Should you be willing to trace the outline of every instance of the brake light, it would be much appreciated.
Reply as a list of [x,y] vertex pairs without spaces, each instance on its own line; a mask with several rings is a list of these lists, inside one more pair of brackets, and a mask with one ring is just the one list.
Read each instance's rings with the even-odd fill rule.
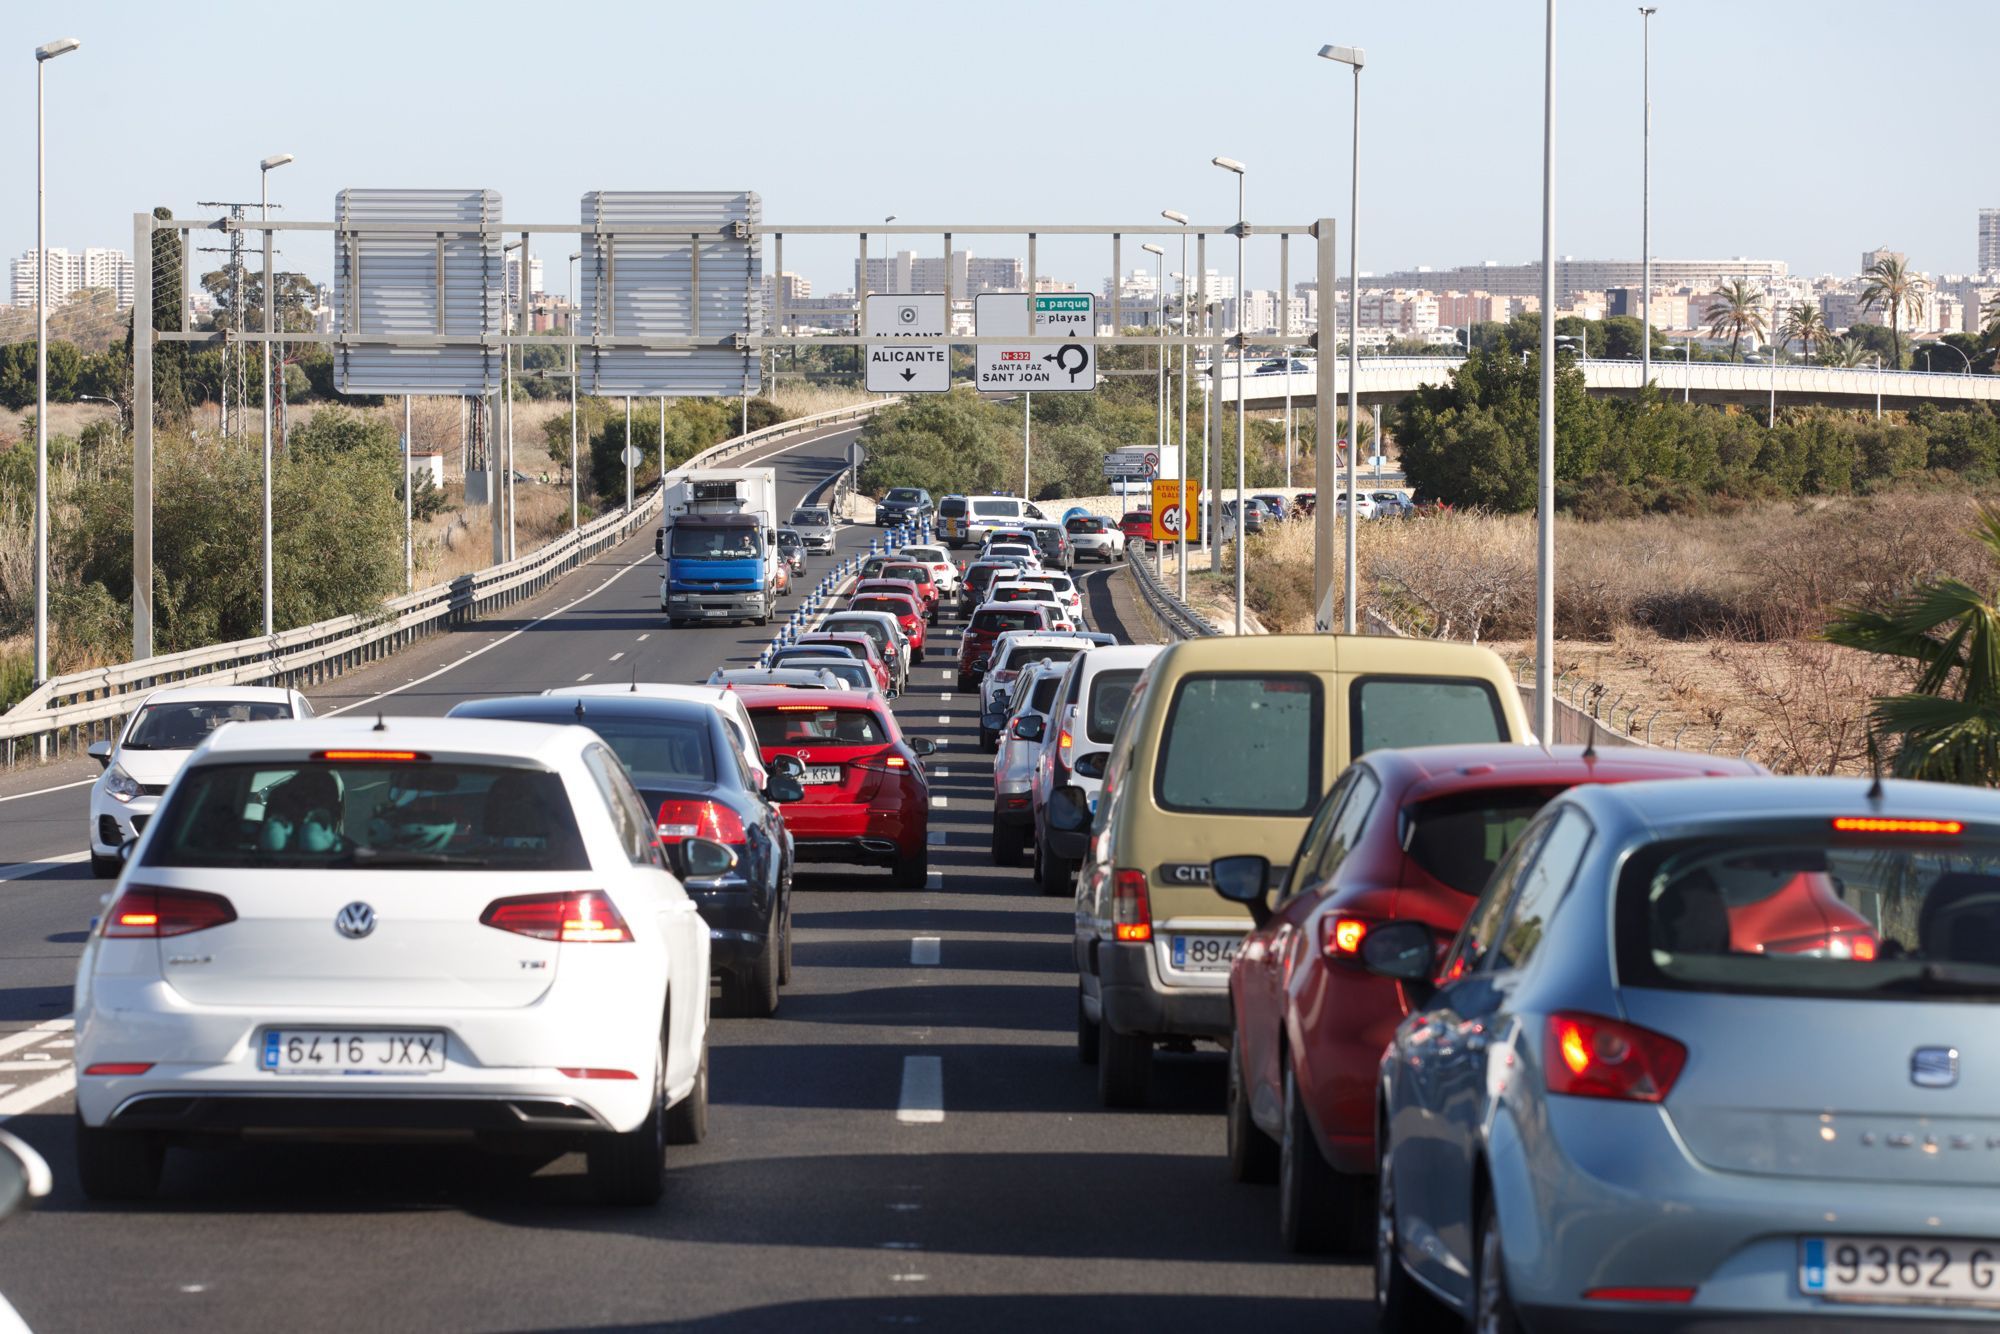
[[877,772],[906,773],[909,767],[909,762],[904,756],[885,752],[881,752],[861,759],[849,761],[852,767]]
[[1112,919],[1115,938],[1120,941],[1143,942],[1151,939],[1150,911],[1147,876],[1142,870],[1118,869],[1114,873],[1113,886]]
[[625,943],[634,939],[615,906],[598,891],[572,891],[502,898],[490,903],[480,917],[481,924],[528,937],[565,943]]
[[1058,741],[1059,752],[1066,758],[1073,745],[1073,737],[1069,730],[1065,728],[1059,732]]
[[1549,1093],[1657,1103],[1666,1098],[1687,1060],[1687,1047],[1675,1040],[1633,1025],[1591,1014],[1565,1011],[1552,1014],[1547,1021],[1543,1071]]
[[122,893],[104,917],[103,935],[108,938],[162,938],[183,935],[216,927],[238,919],[230,900],[220,895],[196,891],[139,886],[131,886]]
[[1350,958],[1357,955],[1369,929],[1369,923],[1357,918],[1336,916],[1322,919],[1322,951],[1328,958]]
[[110,1062],[94,1064],[83,1071],[86,1076],[133,1076],[145,1074],[153,1068],[154,1062]]
[[1875,938],[1864,935],[1856,935],[1849,939],[1851,957],[1858,961],[1874,961],[1877,957],[1878,947]]
[[427,762],[430,758],[427,754],[404,750],[354,749],[334,749],[317,752],[313,756],[313,760],[322,762],[395,763]]
[[1691,1302],[1696,1290],[1692,1287],[1663,1287],[1635,1286],[1595,1288],[1586,1290],[1583,1295],[1586,1300],[1679,1304]]
[[723,804],[710,800],[668,798],[662,802],[656,820],[657,832],[662,843],[676,843],[687,838],[700,837],[734,845],[746,843],[746,834],[740,818],[734,810]]
[[1831,825],[1836,832],[1881,834],[1956,835],[1963,831],[1964,824],[1958,820],[1863,817],[1835,817]]

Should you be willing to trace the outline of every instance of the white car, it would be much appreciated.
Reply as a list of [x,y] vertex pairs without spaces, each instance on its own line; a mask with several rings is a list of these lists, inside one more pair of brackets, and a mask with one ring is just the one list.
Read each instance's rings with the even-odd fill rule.
[[1093,646],[1092,641],[1072,632],[1006,631],[996,637],[988,653],[988,667],[979,684],[981,707],[980,737],[982,748],[992,751],[1007,703],[1011,698],[1014,680],[1026,666],[1043,659],[1062,665]]
[[1033,833],[1031,789],[1034,768],[1067,664],[1036,660],[1026,665],[1013,685],[1006,708],[1007,718],[1000,730],[994,764],[994,793],[991,853],[995,865],[1016,866]]
[[955,598],[958,594],[961,574],[958,566],[951,561],[947,548],[935,545],[925,546],[907,546],[900,549],[897,555],[903,558],[921,563],[930,569],[934,580],[938,585],[942,596]]
[[1042,554],[1039,548],[1031,542],[994,542],[982,548],[979,559],[986,559],[1004,557],[1019,557],[1028,563],[1029,568],[1039,569],[1042,565]]
[[593,696],[636,694],[644,697],[705,702],[719,709],[744,764],[755,778],[758,791],[768,785],[770,775],[765,765],[753,722],[740,696],[718,685],[709,684],[697,685],[639,681],[624,683],[602,682],[595,684],[576,684],[544,690],[545,695],[570,695]]
[[[352,717],[223,729],[197,750],[139,843],[81,957],[75,991],[76,1145],[80,1185],[92,1199],[145,1198],[156,1192],[167,1147],[271,1130],[308,1138],[460,1138],[508,1152],[528,1141],[585,1153],[591,1185],[607,1201],[649,1205],[661,1195],[666,1144],[698,1142],[706,1128],[709,935],[688,893],[667,868],[648,813],[616,755],[588,729],[481,720]],[[723,845],[691,839],[703,877],[724,874],[736,855]]]
[[1406,517],[1413,512],[1413,507],[1406,493],[1396,490],[1379,490],[1372,493],[1371,497],[1378,517]]
[[[1038,582],[1038,575],[1018,580],[997,579],[987,594],[987,602],[1029,602],[1049,608],[1053,618],[1049,628],[1053,630],[1072,631],[1082,628],[1081,614],[1052,587],[1043,582]],[[1025,589],[1025,596],[1021,591],[1007,592],[1010,587]]]
[[[1083,612],[1083,603],[1080,590],[1070,575],[1055,571],[1045,571],[1013,579],[1001,578],[995,581],[994,588],[1004,588],[1012,584],[1025,584],[1048,589],[1055,599],[1064,606],[1073,622],[1081,624]],[[989,601],[995,596],[989,591]]]
[[1064,524],[1077,563],[1087,558],[1107,563],[1123,558],[1125,537],[1115,520],[1099,515],[1080,515],[1070,519]]
[[[1375,518],[1377,512],[1373,498],[1368,493],[1355,493],[1353,500],[1357,520],[1367,520]],[[1342,493],[1336,496],[1335,505],[1335,515],[1345,515],[1350,499],[1348,493]]]
[[89,795],[89,847],[91,871],[96,878],[112,878],[120,872],[122,848],[140,835],[173,779],[192,752],[214,730],[230,722],[258,722],[313,717],[312,707],[298,691],[277,687],[174,687],[151,693],[125,724],[116,741],[98,741],[87,749],[103,768]]

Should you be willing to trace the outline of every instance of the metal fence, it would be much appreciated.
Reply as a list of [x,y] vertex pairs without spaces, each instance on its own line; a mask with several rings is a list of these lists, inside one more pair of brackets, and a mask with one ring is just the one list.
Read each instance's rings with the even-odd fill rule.
[[[602,517],[526,555],[386,602],[377,615],[340,617],[275,634],[68,674],[47,680],[0,719],[8,768],[22,760],[80,751],[92,741],[110,735],[148,693],[170,685],[229,685],[259,683],[307,687],[385,657],[420,638],[521,602],[644,526],[659,510],[661,494],[657,486],[630,509]],[[799,418],[727,440],[687,460],[681,468],[713,466],[777,440],[868,417],[890,399]]]
[[1154,569],[1144,542],[1135,542],[1127,547],[1127,565],[1132,570],[1142,598],[1166,634],[1175,640],[1220,635],[1221,631],[1204,616],[1184,602],[1163,583]]

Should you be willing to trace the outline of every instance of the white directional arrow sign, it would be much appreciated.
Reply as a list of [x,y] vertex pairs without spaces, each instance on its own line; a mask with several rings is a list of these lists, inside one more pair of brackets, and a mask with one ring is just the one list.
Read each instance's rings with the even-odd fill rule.
[[1075,342],[1018,346],[983,344],[978,347],[978,386],[982,392],[1027,392],[1083,391],[1095,389],[1094,298],[1090,293],[1061,293],[1038,294],[1014,293],[984,294],[975,297],[975,321],[979,335],[1071,337]]
[[941,293],[871,294],[866,297],[866,317],[869,337],[889,340],[868,344],[865,383],[869,393],[944,393],[950,389],[949,349],[947,343],[918,341],[945,338],[948,334],[945,296]]

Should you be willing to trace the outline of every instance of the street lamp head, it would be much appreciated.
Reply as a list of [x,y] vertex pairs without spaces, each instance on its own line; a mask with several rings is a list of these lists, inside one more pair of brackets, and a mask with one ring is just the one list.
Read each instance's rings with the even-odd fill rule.
[[576,262],[582,258],[582,252],[573,252],[568,257],[570,262]]
[[65,37],[50,42],[36,48],[35,53],[38,62],[44,62],[78,49],[81,40],[73,37]]
[[1365,63],[1363,48],[1332,45],[1323,45],[1318,53],[1320,57],[1348,65],[1359,71]]
[[1212,159],[1212,164],[1233,173],[1241,175],[1246,173],[1247,169],[1243,163],[1224,157],[1217,156]]
[[1637,11],[1644,17],[1649,17],[1657,12],[1657,6],[1640,6]]
[[260,170],[266,172],[291,163],[295,160],[294,155],[288,153],[284,153],[265,158],[260,163]]
[[1151,253],[1157,256],[1164,256],[1164,250],[1161,246],[1151,243],[1144,243],[1141,248],[1146,252]]
[[884,218],[884,224],[895,222],[897,219],[897,215],[889,215]]
[[1168,220],[1184,226],[1188,224],[1190,220],[1189,215],[1170,209],[1163,210],[1161,215]]

